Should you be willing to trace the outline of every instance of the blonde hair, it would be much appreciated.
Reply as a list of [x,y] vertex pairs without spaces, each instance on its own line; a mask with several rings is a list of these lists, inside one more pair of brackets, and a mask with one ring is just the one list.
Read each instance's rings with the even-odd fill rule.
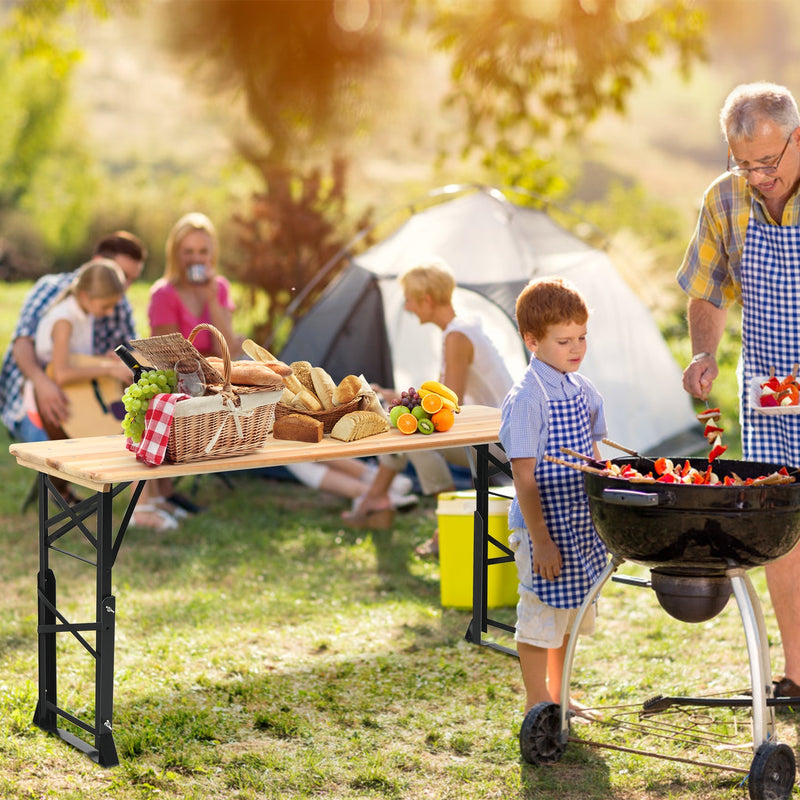
[[452,271],[445,261],[436,257],[425,261],[414,267],[409,269],[399,276],[398,280],[406,296],[416,300],[428,295],[436,306],[451,303],[453,291],[457,285]]
[[92,299],[105,299],[116,296],[120,297],[125,294],[126,284],[126,277],[123,271],[115,261],[106,258],[98,257],[87,262],[80,267],[65,293],[75,295],[79,292],[84,292]]
[[584,297],[572,283],[565,279],[557,277],[545,277],[531,280],[517,297],[515,313],[519,331],[523,338],[527,332],[539,341],[545,337],[548,327],[569,322],[584,324],[588,321],[589,311]]
[[166,253],[165,276],[167,280],[178,281],[182,279],[183,275],[178,254],[181,242],[190,232],[199,231],[205,232],[211,238],[212,252],[211,257],[212,265],[216,268],[218,255],[218,236],[214,225],[206,215],[199,212],[190,212],[179,219],[175,224],[169,234],[166,243]]

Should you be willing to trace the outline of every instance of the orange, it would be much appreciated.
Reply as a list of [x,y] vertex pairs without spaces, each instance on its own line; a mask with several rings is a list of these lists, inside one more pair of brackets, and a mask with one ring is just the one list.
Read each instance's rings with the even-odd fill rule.
[[398,430],[405,434],[412,434],[417,430],[418,422],[417,418],[411,413],[406,414],[402,414],[398,417],[396,422]]
[[432,415],[431,419],[434,424],[435,431],[447,431],[454,425],[454,413],[449,408],[443,408]]
[[422,398],[421,404],[424,411],[432,415],[441,410],[443,406],[443,402],[441,396],[434,393],[431,393]]

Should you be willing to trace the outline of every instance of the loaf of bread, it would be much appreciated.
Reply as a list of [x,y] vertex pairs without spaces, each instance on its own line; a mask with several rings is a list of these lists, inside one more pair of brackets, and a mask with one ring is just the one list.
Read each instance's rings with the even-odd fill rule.
[[289,365],[294,375],[303,386],[305,388],[311,392],[315,393],[314,385],[311,376],[312,365],[308,361],[298,360]]
[[323,422],[300,413],[292,413],[276,418],[273,427],[273,439],[318,443],[323,439]]
[[350,402],[358,396],[361,390],[361,381],[356,375],[348,375],[338,385],[333,395],[333,404],[337,406],[346,404]]
[[333,397],[337,387],[336,384],[324,368],[314,366],[311,370],[311,376],[315,393],[326,411],[334,407]]
[[380,415],[374,412],[360,410],[347,413],[336,422],[330,434],[332,438],[347,442],[357,440],[390,430],[390,423]]
[[[289,367],[282,362],[277,361],[266,364],[247,360],[231,361],[231,375],[230,380],[232,384],[243,386],[278,386],[282,381],[284,375],[290,373]],[[219,357],[209,356],[205,358],[209,364],[221,374],[224,375],[224,361]]]

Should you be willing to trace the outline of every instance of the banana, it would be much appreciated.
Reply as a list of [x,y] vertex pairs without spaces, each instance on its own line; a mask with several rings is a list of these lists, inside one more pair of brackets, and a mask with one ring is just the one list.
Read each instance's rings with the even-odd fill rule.
[[421,397],[423,391],[435,393],[441,397],[445,405],[456,413],[460,412],[459,403],[459,399],[456,393],[448,387],[438,381],[429,380],[421,384],[419,391]]
[[443,406],[449,409],[455,413],[460,413],[460,407],[450,399],[430,390],[423,389],[419,389],[418,393],[421,398],[423,398],[428,395],[437,395],[442,402]]

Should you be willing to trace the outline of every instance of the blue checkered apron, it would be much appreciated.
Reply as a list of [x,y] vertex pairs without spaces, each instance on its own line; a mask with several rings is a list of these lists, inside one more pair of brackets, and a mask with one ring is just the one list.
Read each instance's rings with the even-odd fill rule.
[[[561,553],[562,569],[558,578],[551,582],[533,573],[533,591],[542,602],[558,608],[576,608],[580,606],[589,589],[605,566],[608,552],[593,527],[581,472],[543,459],[536,464],[535,474],[545,521],[551,536]],[[588,401],[582,389],[580,393],[570,400],[548,400],[548,436],[547,449],[549,454],[564,458],[559,448],[566,447],[585,454],[592,454],[591,425]]]
[[772,366],[780,378],[790,373],[793,365],[800,360],[800,226],[775,226],[756,222],[751,211],[741,261],[742,301],[742,351],[740,365],[740,411],[743,457],[750,460],[800,466],[800,415],[763,415],[755,413],[749,406],[749,388],[751,379],[757,375],[767,375]]

